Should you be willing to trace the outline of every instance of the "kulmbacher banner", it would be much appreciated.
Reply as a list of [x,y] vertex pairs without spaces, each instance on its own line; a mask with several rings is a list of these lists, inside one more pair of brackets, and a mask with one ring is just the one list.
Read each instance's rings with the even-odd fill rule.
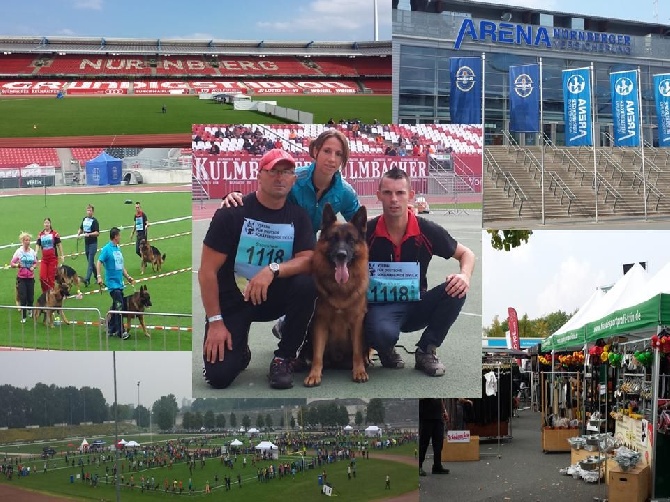
[[670,146],[670,74],[659,74],[654,76],[654,85],[656,108],[656,112],[658,120],[658,129],[659,147],[666,147]]
[[450,117],[452,123],[461,124],[480,124],[482,115],[481,113],[482,101],[482,59],[479,57],[465,57],[461,58],[450,58],[450,78],[451,82],[450,93]]
[[540,98],[540,73],[538,64],[529,64],[531,65],[511,66],[509,73],[510,105],[510,123],[509,130],[513,132],[540,132],[539,116]]
[[592,146],[591,103],[591,92],[590,71],[589,67],[569,70],[563,70],[563,88],[566,142],[566,146]]
[[640,135],[638,89],[638,76],[636,70],[630,70],[610,73],[610,79],[614,136],[614,140],[615,146],[628,147],[640,147],[639,139]]

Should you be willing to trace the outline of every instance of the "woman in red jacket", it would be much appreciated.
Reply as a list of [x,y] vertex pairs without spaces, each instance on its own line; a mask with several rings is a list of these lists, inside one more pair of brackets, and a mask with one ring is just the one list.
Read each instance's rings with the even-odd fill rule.
[[58,266],[59,256],[62,264],[64,257],[61,240],[59,234],[52,228],[50,218],[45,218],[44,223],[44,229],[39,234],[36,243],[36,255],[38,252],[38,247],[41,251],[40,281],[42,292],[45,293],[54,287],[56,271]]

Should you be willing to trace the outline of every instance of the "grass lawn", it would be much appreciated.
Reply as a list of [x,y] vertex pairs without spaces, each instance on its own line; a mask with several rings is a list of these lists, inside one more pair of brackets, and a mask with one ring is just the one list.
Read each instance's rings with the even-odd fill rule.
[[[257,478],[257,469],[269,466],[270,461],[259,461],[252,467],[250,455],[247,461],[247,467],[243,467],[242,455],[238,455],[233,470],[223,465],[220,459],[207,459],[203,468],[198,460],[191,475],[185,462],[174,463],[173,467],[157,467],[133,473],[135,487],[130,489],[129,461],[122,461],[124,484],[121,497],[125,501],[164,500],[166,496],[163,483],[167,478],[170,488],[175,479],[183,483],[185,496],[188,492],[188,478],[192,479],[194,491],[192,498],[197,499],[213,496],[204,494],[205,483],[209,482],[214,496],[233,501],[264,500],[288,500],[296,496],[305,501],[323,500],[318,478],[325,468],[328,483],[332,485],[335,495],[347,501],[366,501],[395,496],[418,489],[417,467],[399,462],[374,458],[374,452],[369,459],[356,458],[356,477],[348,480],[347,471],[348,461],[341,461],[322,465],[296,473],[295,477],[274,478],[260,483]],[[88,463],[87,456],[83,456],[83,470],[99,476],[99,486],[94,488],[77,479],[82,470],[75,456],[75,466],[66,465],[62,457],[48,461],[47,473],[43,472],[44,460],[27,461],[33,473],[25,477],[14,477],[11,482],[0,476],[0,482],[44,492],[72,497],[78,500],[114,500],[115,493],[111,475],[107,478],[110,484],[106,484],[106,467],[112,468],[113,461],[97,465]],[[142,475],[146,478],[154,477],[154,482],[159,484],[159,490],[142,492],[138,486]],[[279,461],[289,463],[301,460],[299,455],[280,456]],[[222,479],[229,474],[232,479],[232,490],[226,493]],[[385,478],[387,474],[391,479],[391,490],[385,490]],[[242,485],[237,485],[237,474],[241,475]],[[305,461],[311,460],[310,451]],[[69,482],[73,475],[74,483]],[[91,455],[92,460],[97,456]]]
[[[72,237],[77,232],[88,203],[95,205],[95,215],[100,222],[101,232],[98,242],[99,249],[109,241],[110,226],[128,227],[132,222],[135,204],[124,204],[126,199],[140,200],[151,224],[149,231],[149,240],[167,256],[161,274],[191,267],[191,200],[189,192],[139,194],[76,194],[47,196],[46,202],[43,194],[30,196],[0,198],[0,211],[6,214],[22,215],[18,218],[3,218],[0,222],[0,305],[11,306],[15,304],[15,284],[16,270],[5,268],[18,246],[18,236],[22,229],[32,234],[34,240],[43,226],[44,217],[49,217],[62,238],[66,264],[76,269],[83,282],[88,264],[83,254],[76,257],[68,255],[83,251],[83,241]],[[76,350],[191,350],[190,317],[145,316],[146,325],[185,327],[182,331],[151,329],[151,338],[146,338],[141,331],[133,329],[129,339],[107,338],[103,326],[101,338],[98,325],[63,325],[48,329],[40,323],[19,324],[20,314],[15,308],[0,308],[0,339],[0,346],[23,346],[37,348]],[[127,285],[124,294],[128,295],[146,284],[151,296],[152,306],[148,312],[191,314],[191,271],[184,272],[137,282],[136,286]],[[104,319],[112,300],[106,290],[101,293],[88,293],[98,289],[92,281],[90,288],[80,287],[84,297],[66,299],[64,306],[72,308],[97,308]],[[149,269],[140,275],[140,260],[135,254],[135,244],[130,242],[131,228],[123,228],[121,235],[125,266],[131,276],[137,280],[159,275]],[[66,311],[67,320],[89,323],[99,322],[98,313],[94,311]],[[39,278],[35,278],[35,301],[41,293]],[[185,217],[181,221],[158,223],[165,220]]]
[[[43,137],[62,136],[185,133],[190,132],[192,124],[273,123],[284,122],[274,117],[252,111],[234,111],[231,105],[218,104],[208,100],[200,100],[195,96],[115,96],[111,97],[69,97],[65,99],[45,98],[0,98],[0,137]],[[342,118],[356,118],[370,123],[376,118],[382,123],[391,123],[391,96],[357,95],[353,96],[272,96],[264,99],[274,101],[279,105],[314,113],[314,123],[326,123],[332,116],[336,121]],[[165,103],[168,113],[161,113],[161,107]]]

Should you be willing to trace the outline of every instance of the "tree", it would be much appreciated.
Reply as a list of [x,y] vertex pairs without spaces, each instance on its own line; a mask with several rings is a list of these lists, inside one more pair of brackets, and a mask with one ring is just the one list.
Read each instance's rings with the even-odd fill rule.
[[208,409],[205,413],[203,423],[204,427],[208,429],[213,429],[216,425],[216,419],[213,411]]
[[193,422],[193,428],[195,429],[199,429],[203,426],[204,420],[204,418],[201,412],[202,411],[198,411],[194,413]]
[[160,430],[168,430],[174,426],[178,409],[176,398],[172,393],[167,396],[163,396],[153,404],[152,411],[154,418],[153,422],[158,426]]
[[503,329],[498,316],[496,315],[493,320],[491,327],[487,331],[487,336],[490,337],[501,337],[501,338],[505,336],[505,332]]
[[187,411],[183,413],[182,422],[182,428],[186,430],[190,430],[194,428],[195,428],[194,423],[193,416],[194,414],[189,411]]
[[251,421],[250,417],[246,414],[245,414],[242,419],[242,426],[247,430],[249,429],[251,425]]
[[519,246],[524,242],[527,243],[533,232],[530,230],[492,230],[490,229],[486,231],[491,235],[491,244],[494,249],[508,251]]
[[343,405],[338,407],[337,421],[337,425],[342,426],[344,426],[348,425],[349,421],[349,415],[345,405]]
[[256,422],[256,426],[259,430],[263,428],[265,425],[264,417],[261,412],[257,414]]
[[231,428],[235,429],[237,426],[237,420],[236,416],[234,412],[231,412],[230,417],[230,424]]
[[226,428],[226,417],[224,413],[220,413],[216,415],[216,427],[222,429]]
[[384,418],[385,412],[383,402],[381,399],[375,398],[368,403],[367,412],[366,422],[375,424],[384,423]]
[[272,417],[270,413],[267,413],[265,417],[265,426],[272,429],[273,423]]
[[359,426],[363,423],[363,415],[361,411],[359,410],[358,410],[355,415],[355,423],[358,427]]
[[147,428],[150,424],[150,413],[148,409],[141,405],[135,409],[134,418],[136,420],[136,424],[140,427]]

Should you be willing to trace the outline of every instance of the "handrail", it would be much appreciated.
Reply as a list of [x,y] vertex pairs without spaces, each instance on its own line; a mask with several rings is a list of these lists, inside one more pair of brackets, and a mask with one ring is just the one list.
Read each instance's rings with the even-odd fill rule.
[[562,207],[564,197],[567,197],[568,201],[568,215],[570,214],[571,206],[572,202],[576,200],[576,196],[555,171],[549,171],[550,181],[549,189],[551,192],[553,187],[553,193],[556,197],[556,191],[559,187],[561,191],[560,203]]

